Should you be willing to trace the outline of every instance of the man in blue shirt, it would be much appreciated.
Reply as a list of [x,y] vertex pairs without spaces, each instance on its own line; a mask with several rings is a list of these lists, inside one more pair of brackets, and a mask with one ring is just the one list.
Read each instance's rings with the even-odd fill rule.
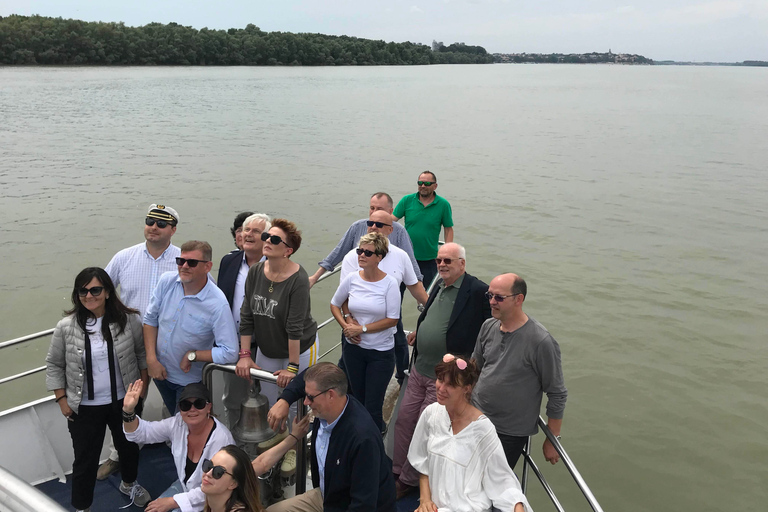
[[303,494],[275,504],[268,508],[268,512],[296,512],[301,511],[324,512],[395,512],[395,488],[390,459],[386,455],[379,430],[363,405],[352,396],[347,395],[347,379],[343,371],[332,363],[321,361],[293,379],[267,417],[272,427],[277,428],[283,421],[272,412],[281,403],[291,403],[304,396],[304,404],[310,406],[315,416],[312,433],[312,449],[309,457],[314,488]]
[[170,413],[175,414],[179,396],[183,388],[188,384],[201,381],[203,363],[233,364],[237,362],[239,345],[231,310],[224,294],[209,277],[212,264],[212,248],[207,242],[190,241],[181,246],[181,256],[177,258],[178,274],[170,271],[162,275],[152,295],[144,320],[144,336],[149,374],[153,379]]

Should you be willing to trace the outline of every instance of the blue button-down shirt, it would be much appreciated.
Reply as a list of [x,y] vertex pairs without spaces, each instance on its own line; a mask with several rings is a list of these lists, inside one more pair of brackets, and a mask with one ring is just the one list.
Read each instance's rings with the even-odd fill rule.
[[325,463],[330,441],[332,431],[346,410],[350,400],[347,397],[347,402],[341,414],[330,424],[324,419],[319,419],[319,425],[315,443],[315,452],[317,460],[319,473],[319,480],[321,493],[324,497],[324,483]]
[[233,364],[237,362],[239,346],[233,319],[226,297],[210,277],[201,291],[195,295],[185,295],[183,287],[177,272],[168,272],[162,275],[152,294],[148,308],[144,318],[144,323],[158,328],[156,351],[158,361],[165,367],[168,380],[174,384],[183,385],[201,381],[204,363],[200,362],[193,363],[189,372],[184,374],[179,365],[184,354],[191,350],[212,350],[212,361],[219,364]]

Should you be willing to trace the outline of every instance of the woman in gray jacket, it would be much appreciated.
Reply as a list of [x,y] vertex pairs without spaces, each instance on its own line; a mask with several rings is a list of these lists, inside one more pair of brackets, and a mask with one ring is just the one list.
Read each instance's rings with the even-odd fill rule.
[[62,413],[67,419],[74,450],[71,504],[78,510],[88,511],[92,502],[98,466],[106,427],[110,428],[116,449],[119,453],[122,479],[120,490],[131,498],[136,505],[143,506],[151,500],[147,491],[136,483],[139,453],[139,446],[127,441],[122,429],[122,405],[126,390],[132,382],[139,378],[148,381],[147,368],[141,321],[137,311],[129,308],[122,303],[108,274],[102,268],[90,267],[80,272],[76,278],[71,298],[74,306],[56,326],[46,359],[47,369],[46,384],[48,389],[54,392]]

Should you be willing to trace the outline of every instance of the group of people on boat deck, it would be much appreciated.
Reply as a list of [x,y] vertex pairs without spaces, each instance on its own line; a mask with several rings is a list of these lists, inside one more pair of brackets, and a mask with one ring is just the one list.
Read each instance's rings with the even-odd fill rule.
[[[354,223],[312,276],[290,258],[301,248],[301,232],[293,222],[250,211],[237,215],[231,230],[237,249],[222,257],[216,282],[211,276],[213,252],[209,243],[192,239],[179,248],[170,243],[179,222],[179,213],[167,205],[151,204],[145,217],[144,242],[118,252],[104,269],[88,266],[75,279],[71,308],[56,327],[47,358],[47,383],[68,422],[73,444],[72,505],[78,510],[90,510],[96,481],[120,471],[120,490],[148,511],[263,511],[255,478],[280,462],[311,429],[312,491],[269,506],[268,512],[313,511],[395,511],[395,500],[410,493],[419,493],[418,512],[531,511],[513,470],[530,435],[535,434],[543,393],[547,394],[548,427],[559,437],[567,393],[563,379],[559,345],[542,325],[522,311],[528,284],[516,274],[501,274],[486,284],[466,272],[467,250],[455,242],[450,203],[436,194],[437,177],[430,171],[419,174],[416,193],[407,195],[395,206],[389,193],[373,193],[368,217]],[[230,431],[238,422],[241,403],[247,397],[251,367],[272,372],[278,384],[261,383],[261,391],[270,402],[268,421],[275,432],[290,432],[281,442],[251,462],[235,445]],[[341,278],[329,308],[342,330],[342,356],[339,364],[317,363],[318,327],[311,314],[310,290],[322,275],[342,263]],[[179,479],[154,501],[137,481],[140,445],[169,442]],[[381,414],[386,390],[393,373],[405,390],[394,428],[394,458],[387,457],[382,439],[389,429]],[[210,392],[200,381],[206,363],[236,364],[236,375],[224,373],[223,422],[213,416]],[[171,417],[155,423],[139,418],[152,379]],[[401,322],[403,293],[407,288],[421,310],[416,330],[406,335]],[[314,422],[290,420],[291,407],[300,400],[314,412]],[[99,456],[107,426],[114,446],[108,460],[99,467]],[[560,456],[547,439],[542,446],[545,458],[554,465]],[[446,243],[439,246],[441,228]]]

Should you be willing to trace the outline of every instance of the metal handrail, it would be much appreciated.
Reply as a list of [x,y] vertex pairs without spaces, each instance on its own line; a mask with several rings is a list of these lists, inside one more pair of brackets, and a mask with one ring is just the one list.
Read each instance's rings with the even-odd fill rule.
[[36,333],[31,334],[10,340],[0,343],[0,349],[28,341],[40,338],[53,334],[55,329],[53,328],[47,330]]
[[[305,436],[303,439],[299,440],[296,450],[297,455],[296,462],[296,469],[301,478],[296,478],[296,495],[306,492],[307,456],[307,440]],[[202,376],[202,380],[213,396],[213,371],[215,370],[234,374],[236,371],[236,365],[224,365],[213,363],[209,363],[204,366]],[[277,378],[272,373],[252,368],[250,370],[251,379],[277,384]],[[304,405],[300,403],[297,406],[297,420],[301,420],[305,416],[306,412]]]
[[41,511],[58,512],[67,512],[59,504],[36,488],[1,466],[0,467],[0,496],[2,496],[2,509],[14,512],[37,512]]

